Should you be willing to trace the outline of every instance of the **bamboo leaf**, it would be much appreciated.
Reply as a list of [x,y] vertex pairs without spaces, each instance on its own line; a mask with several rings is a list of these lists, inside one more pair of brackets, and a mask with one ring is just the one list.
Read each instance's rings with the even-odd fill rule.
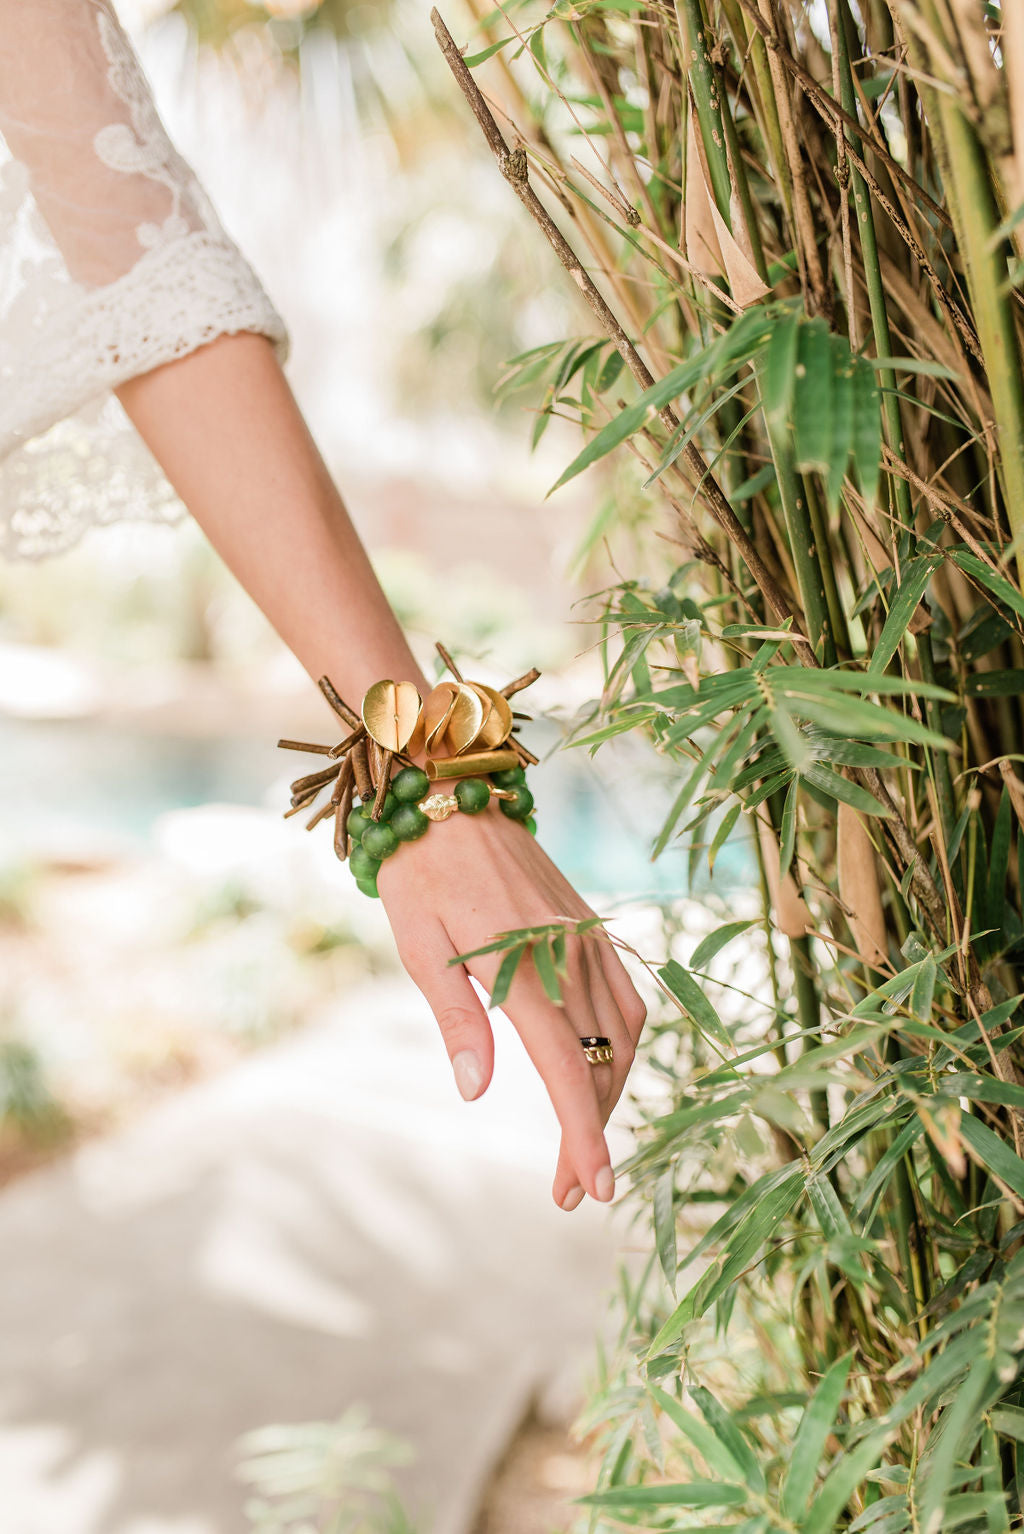
[[829,1471],[801,1526],[801,1534],[833,1534],[840,1518],[853,1493],[873,1468],[877,1465],[893,1429],[886,1427],[871,1432],[853,1448],[842,1453]]
[[819,1468],[823,1461],[826,1441],[835,1428],[836,1419],[846,1386],[852,1361],[852,1353],[847,1353],[831,1365],[809,1401],[797,1431],[789,1458],[789,1465],[782,1483],[781,1512],[791,1520],[800,1520],[807,1508]]
[[703,1034],[731,1054],[734,1045],[729,1034],[711,1003],[687,969],[675,960],[671,960],[658,970],[658,974],[680,1005],[683,1011]]
[[959,1127],[959,1134],[977,1153],[986,1167],[1018,1196],[1024,1197],[1024,1162],[991,1130],[972,1115],[963,1114]]
[[795,311],[779,316],[773,325],[771,335],[764,349],[759,368],[762,400],[767,423],[773,432],[780,433],[789,423],[796,371],[797,353],[800,337],[800,319]]
[[1024,595],[1003,576],[970,550],[965,548],[955,548],[947,551],[947,556],[966,574],[970,575],[1008,607],[1024,618]]
[[696,1448],[714,1475],[728,1483],[742,1484],[745,1478],[743,1469],[728,1447],[703,1417],[696,1417],[656,1385],[648,1384],[648,1391],[654,1401]]
[[740,1466],[742,1478],[751,1489],[762,1494],[765,1488],[765,1479],[757,1458],[733,1418],[706,1387],[694,1386],[692,1393],[695,1401],[712,1431],[724,1442],[730,1454]]
[[737,936],[747,931],[756,923],[752,919],[730,922],[718,928],[702,940],[694,950],[690,962],[692,969],[701,970],[729,943]]
[[877,496],[881,463],[881,394],[873,370],[859,359],[852,376],[853,414],[853,456],[861,491],[869,510],[873,509]]
[[847,804],[865,814],[885,818],[892,814],[891,809],[880,802],[867,790],[825,767],[815,763],[803,775],[806,781],[833,799]]
[[494,981],[489,1000],[490,1007],[500,1007],[506,1000],[517,969],[529,947],[525,942],[508,950],[501,962]]
[[802,325],[800,329],[794,392],[793,415],[795,466],[798,470],[815,470],[827,476],[832,470],[833,400],[833,351],[830,334],[824,321],[816,320]]
[[531,951],[534,964],[546,995],[556,1006],[563,1006],[564,1002],[554,960],[550,939],[542,938],[532,946]]
[[648,1356],[653,1357],[677,1339],[689,1323],[703,1314],[747,1268],[761,1248],[803,1195],[805,1178],[799,1168],[786,1167],[784,1176],[768,1186],[755,1206],[749,1210],[730,1233],[723,1253],[683,1298],[651,1343]]
[[678,1255],[675,1210],[675,1167],[671,1164],[656,1182],[653,1197],[655,1244],[662,1270],[670,1287],[674,1287],[677,1268]]
[[720,384],[726,375],[749,359],[770,335],[765,309],[757,308],[745,312],[730,328],[691,358],[674,368],[605,426],[573,461],[549,491],[549,495],[605,456],[641,428],[655,419],[660,411],[713,371]]
[[781,817],[780,830],[780,862],[779,874],[782,879],[789,871],[792,864],[795,848],[797,824],[798,794],[798,783],[795,778],[787,790]]
[[621,1487],[593,1493],[573,1499],[574,1503],[612,1509],[640,1509],[660,1507],[717,1507],[741,1504],[748,1499],[745,1487],[725,1483],[694,1482],[668,1485],[664,1484],[634,1487]]
[[727,810],[716,830],[708,850],[708,868],[709,874],[713,873],[716,860],[719,853],[729,838],[742,811],[742,803],[737,802]]
[[935,570],[941,562],[941,556],[935,555],[912,560],[904,567],[898,590],[892,603],[881,634],[872,654],[868,668],[871,673],[884,671],[895,654],[930,582]]
[[958,381],[959,376],[944,365],[933,360],[902,356],[889,357],[867,358],[862,359],[867,366],[880,371],[906,372],[923,376]]

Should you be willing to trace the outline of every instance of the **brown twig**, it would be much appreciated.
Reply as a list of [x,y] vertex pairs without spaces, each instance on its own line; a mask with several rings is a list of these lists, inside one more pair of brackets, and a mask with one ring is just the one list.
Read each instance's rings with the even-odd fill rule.
[[306,824],[306,830],[312,830],[322,820],[335,811],[335,805],[333,800],[328,800],[314,815]]
[[318,789],[335,777],[338,771],[338,764],[334,763],[331,767],[325,768],[299,778],[291,784],[292,802],[304,797],[309,789]]
[[380,763],[377,781],[376,791],[371,812],[372,819],[376,822],[380,820],[383,807],[390,784],[390,771],[394,753],[386,749],[382,749],[380,757]]
[[318,686],[334,710],[351,729],[359,726],[361,722],[360,717],[345,703],[336,690],[326,674],[318,678]]
[[368,763],[366,739],[357,742],[353,747],[348,758],[352,764],[356,790],[364,802],[373,797],[374,791]]
[[291,808],[284,812],[283,818],[287,818],[297,813],[311,805],[318,795],[319,789],[314,789],[297,802],[292,804]]
[[313,753],[329,755],[335,754],[335,748],[315,743],[310,743],[287,739],[281,739],[276,743],[279,748],[293,749]]
[[351,754],[346,760],[339,777],[339,791],[336,805],[333,843],[336,856],[343,862],[348,856],[348,839],[347,825],[355,788],[355,780],[353,759]]
[[330,749],[329,754],[336,757],[345,755],[357,741],[363,738],[367,734],[365,725],[361,724],[340,742]]
[[540,677],[541,673],[538,668],[532,667],[528,672],[513,680],[500,690],[502,696],[508,699],[531,685]]
[[331,804],[337,805],[349,785],[354,783],[354,770],[351,754],[342,765],[331,798]]
[[435,647],[443,662],[446,667],[451,673],[457,682],[461,683],[464,681],[464,677],[446,648],[440,641],[436,641]]

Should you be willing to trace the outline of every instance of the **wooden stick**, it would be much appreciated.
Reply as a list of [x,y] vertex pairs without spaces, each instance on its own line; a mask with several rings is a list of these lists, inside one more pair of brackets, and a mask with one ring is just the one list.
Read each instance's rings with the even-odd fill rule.
[[[349,839],[347,831],[347,824],[350,813],[355,787],[354,771],[350,770],[345,773],[345,783],[336,805],[334,832],[334,851],[339,860],[345,861],[348,855]],[[350,756],[345,763],[347,768],[352,768],[352,760]]]
[[318,790],[315,789],[302,799],[292,805],[290,809],[284,812],[284,818],[291,816],[308,807],[314,801],[317,796]]
[[334,710],[350,728],[356,728],[361,722],[360,717],[347,705],[337,692],[326,674],[318,678],[318,686]]
[[321,744],[301,742],[289,739],[280,739],[277,743],[277,747],[322,754],[333,754],[333,748]]
[[351,756],[342,764],[331,798],[331,803],[335,805],[339,802],[349,784],[354,782],[354,771]]
[[366,726],[361,724],[341,741],[329,749],[329,754],[333,757],[339,757],[345,755],[357,741],[365,737],[366,733]]
[[333,800],[329,800],[322,806],[306,824],[306,829],[311,830],[322,820],[335,811],[335,805]]
[[340,764],[335,763],[331,766],[306,775],[295,780],[291,786],[293,802],[297,797],[303,797],[307,790],[314,787],[319,788],[335,777],[338,772]]
[[352,763],[356,790],[364,802],[373,797],[374,791],[367,758],[367,748],[365,739],[358,741],[351,751],[349,759]]
[[[500,690],[502,695],[507,699],[531,685],[540,677],[541,671],[534,667],[508,684]],[[518,715],[514,717],[528,717]]]
[[457,682],[463,682],[464,678],[449,652],[443,644],[439,641],[435,643],[435,647],[448,670],[451,672]]
[[522,765],[538,765],[539,758],[531,752],[517,739],[513,736],[509,736],[506,745],[515,751],[519,757]]
[[380,764],[376,793],[371,812],[371,816],[374,821],[379,821],[386,796],[390,785],[391,765],[394,753],[384,748],[381,753]]

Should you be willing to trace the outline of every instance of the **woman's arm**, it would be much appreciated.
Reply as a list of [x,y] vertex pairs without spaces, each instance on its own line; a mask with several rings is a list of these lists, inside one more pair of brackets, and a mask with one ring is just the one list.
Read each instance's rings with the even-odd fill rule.
[[[193,516],[313,680],[327,672],[345,696],[358,700],[372,682],[386,676],[427,688],[267,339],[242,333],[221,337],[189,355],[129,380],[115,392]],[[493,803],[482,815],[456,816],[382,865],[378,884],[403,962],[437,1018],[463,1097],[480,1096],[494,1068],[490,1024],[464,968],[447,962],[503,931],[550,920],[593,914],[522,826],[505,818]],[[552,1192],[560,1207],[575,1208],[585,1191],[602,1200],[613,1196],[613,1179],[603,1127],[621,1092],[644,1017],[644,1007],[609,942],[576,937],[569,942],[569,975],[562,1009],[548,1000],[532,965],[521,965],[503,1010],[513,1022],[545,1083],[561,1124],[562,1142]],[[615,1064],[588,1065],[578,1036],[596,1034],[613,1039]],[[467,967],[485,986],[493,982],[498,960],[489,955]]]

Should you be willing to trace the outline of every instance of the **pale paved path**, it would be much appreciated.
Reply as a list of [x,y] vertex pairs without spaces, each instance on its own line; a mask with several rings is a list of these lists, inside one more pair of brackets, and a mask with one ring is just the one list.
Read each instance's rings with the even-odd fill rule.
[[375,1423],[412,1440],[419,1456],[397,1481],[422,1534],[465,1534],[483,1483],[536,1382],[588,1370],[625,1223],[588,1200],[571,1216],[554,1209],[549,1190],[558,1135],[550,1104],[517,1040],[498,1017],[498,1076],[478,1104],[460,1102],[431,1019],[410,984],[387,979],[352,993],[299,1035],[178,1097],[130,1129],[12,1187],[0,1200],[0,1524],[4,1534],[242,1534],[242,1490],[233,1478],[237,1435],[270,1422],[334,1418],[354,1401],[365,1402]]

